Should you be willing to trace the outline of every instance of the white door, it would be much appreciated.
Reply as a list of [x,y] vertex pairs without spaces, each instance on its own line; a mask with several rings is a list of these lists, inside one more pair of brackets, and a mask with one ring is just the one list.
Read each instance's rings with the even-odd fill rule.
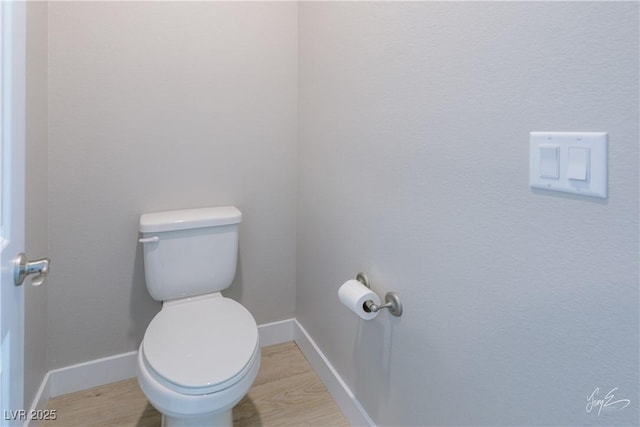
[[14,285],[14,261],[19,253],[24,252],[25,184],[25,2],[0,1],[0,56],[1,60],[0,73],[0,193],[1,197],[0,220],[0,259],[1,264],[0,285],[0,329],[1,333],[0,350],[0,425],[22,425],[26,417],[23,399],[24,365],[24,287]]

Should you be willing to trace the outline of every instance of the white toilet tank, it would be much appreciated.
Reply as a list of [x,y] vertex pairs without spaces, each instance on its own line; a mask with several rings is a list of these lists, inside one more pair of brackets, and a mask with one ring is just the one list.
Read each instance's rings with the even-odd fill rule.
[[145,214],[141,216],[139,230],[142,235],[146,284],[150,294],[155,300],[164,301],[222,291],[230,286],[235,276],[237,266],[238,246],[238,227],[243,214],[234,206],[205,208],[179,210]]

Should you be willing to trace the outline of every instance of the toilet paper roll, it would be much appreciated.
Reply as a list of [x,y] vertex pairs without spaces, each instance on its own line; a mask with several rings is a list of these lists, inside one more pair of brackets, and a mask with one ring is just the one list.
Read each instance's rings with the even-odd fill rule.
[[361,318],[365,320],[370,320],[375,318],[379,314],[376,312],[367,312],[364,308],[364,303],[369,300],[373,301],[376,305],[380,305],[380,299],[377,294],[376,294],[357,280],[347,280],[339,289],[339,298],[342,303]]

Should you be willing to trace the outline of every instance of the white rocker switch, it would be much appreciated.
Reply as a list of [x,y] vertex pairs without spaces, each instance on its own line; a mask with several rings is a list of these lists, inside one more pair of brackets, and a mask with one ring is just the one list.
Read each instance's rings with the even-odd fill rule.
[[559,146],[540,146],[540,177],[544,178],[555,179],[559,178]]
[[589,149],[580,147],[569,147],[568,152],[567,178],[582,181],[587,181],[588,177],[589,163]]
[[608,135],[604,132],[530,132],[529,145],[529,184],[533,188],[570,193],[583,196],[607,198],[608,188]]

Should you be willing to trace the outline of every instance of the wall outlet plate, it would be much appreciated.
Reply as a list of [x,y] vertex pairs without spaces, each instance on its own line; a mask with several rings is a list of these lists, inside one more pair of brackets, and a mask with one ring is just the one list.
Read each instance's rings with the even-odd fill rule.
[[[530,187],[601,198],[607,198],[607,188],[608,166],[607,155],[608,137],[607,133],[601,132],[530,132]],[[557,177],[548,171],[553,171],[556,165],[553,161],[557,161],[558,172]],[[557,157],[550,156],[554,148],[557,149]]]

